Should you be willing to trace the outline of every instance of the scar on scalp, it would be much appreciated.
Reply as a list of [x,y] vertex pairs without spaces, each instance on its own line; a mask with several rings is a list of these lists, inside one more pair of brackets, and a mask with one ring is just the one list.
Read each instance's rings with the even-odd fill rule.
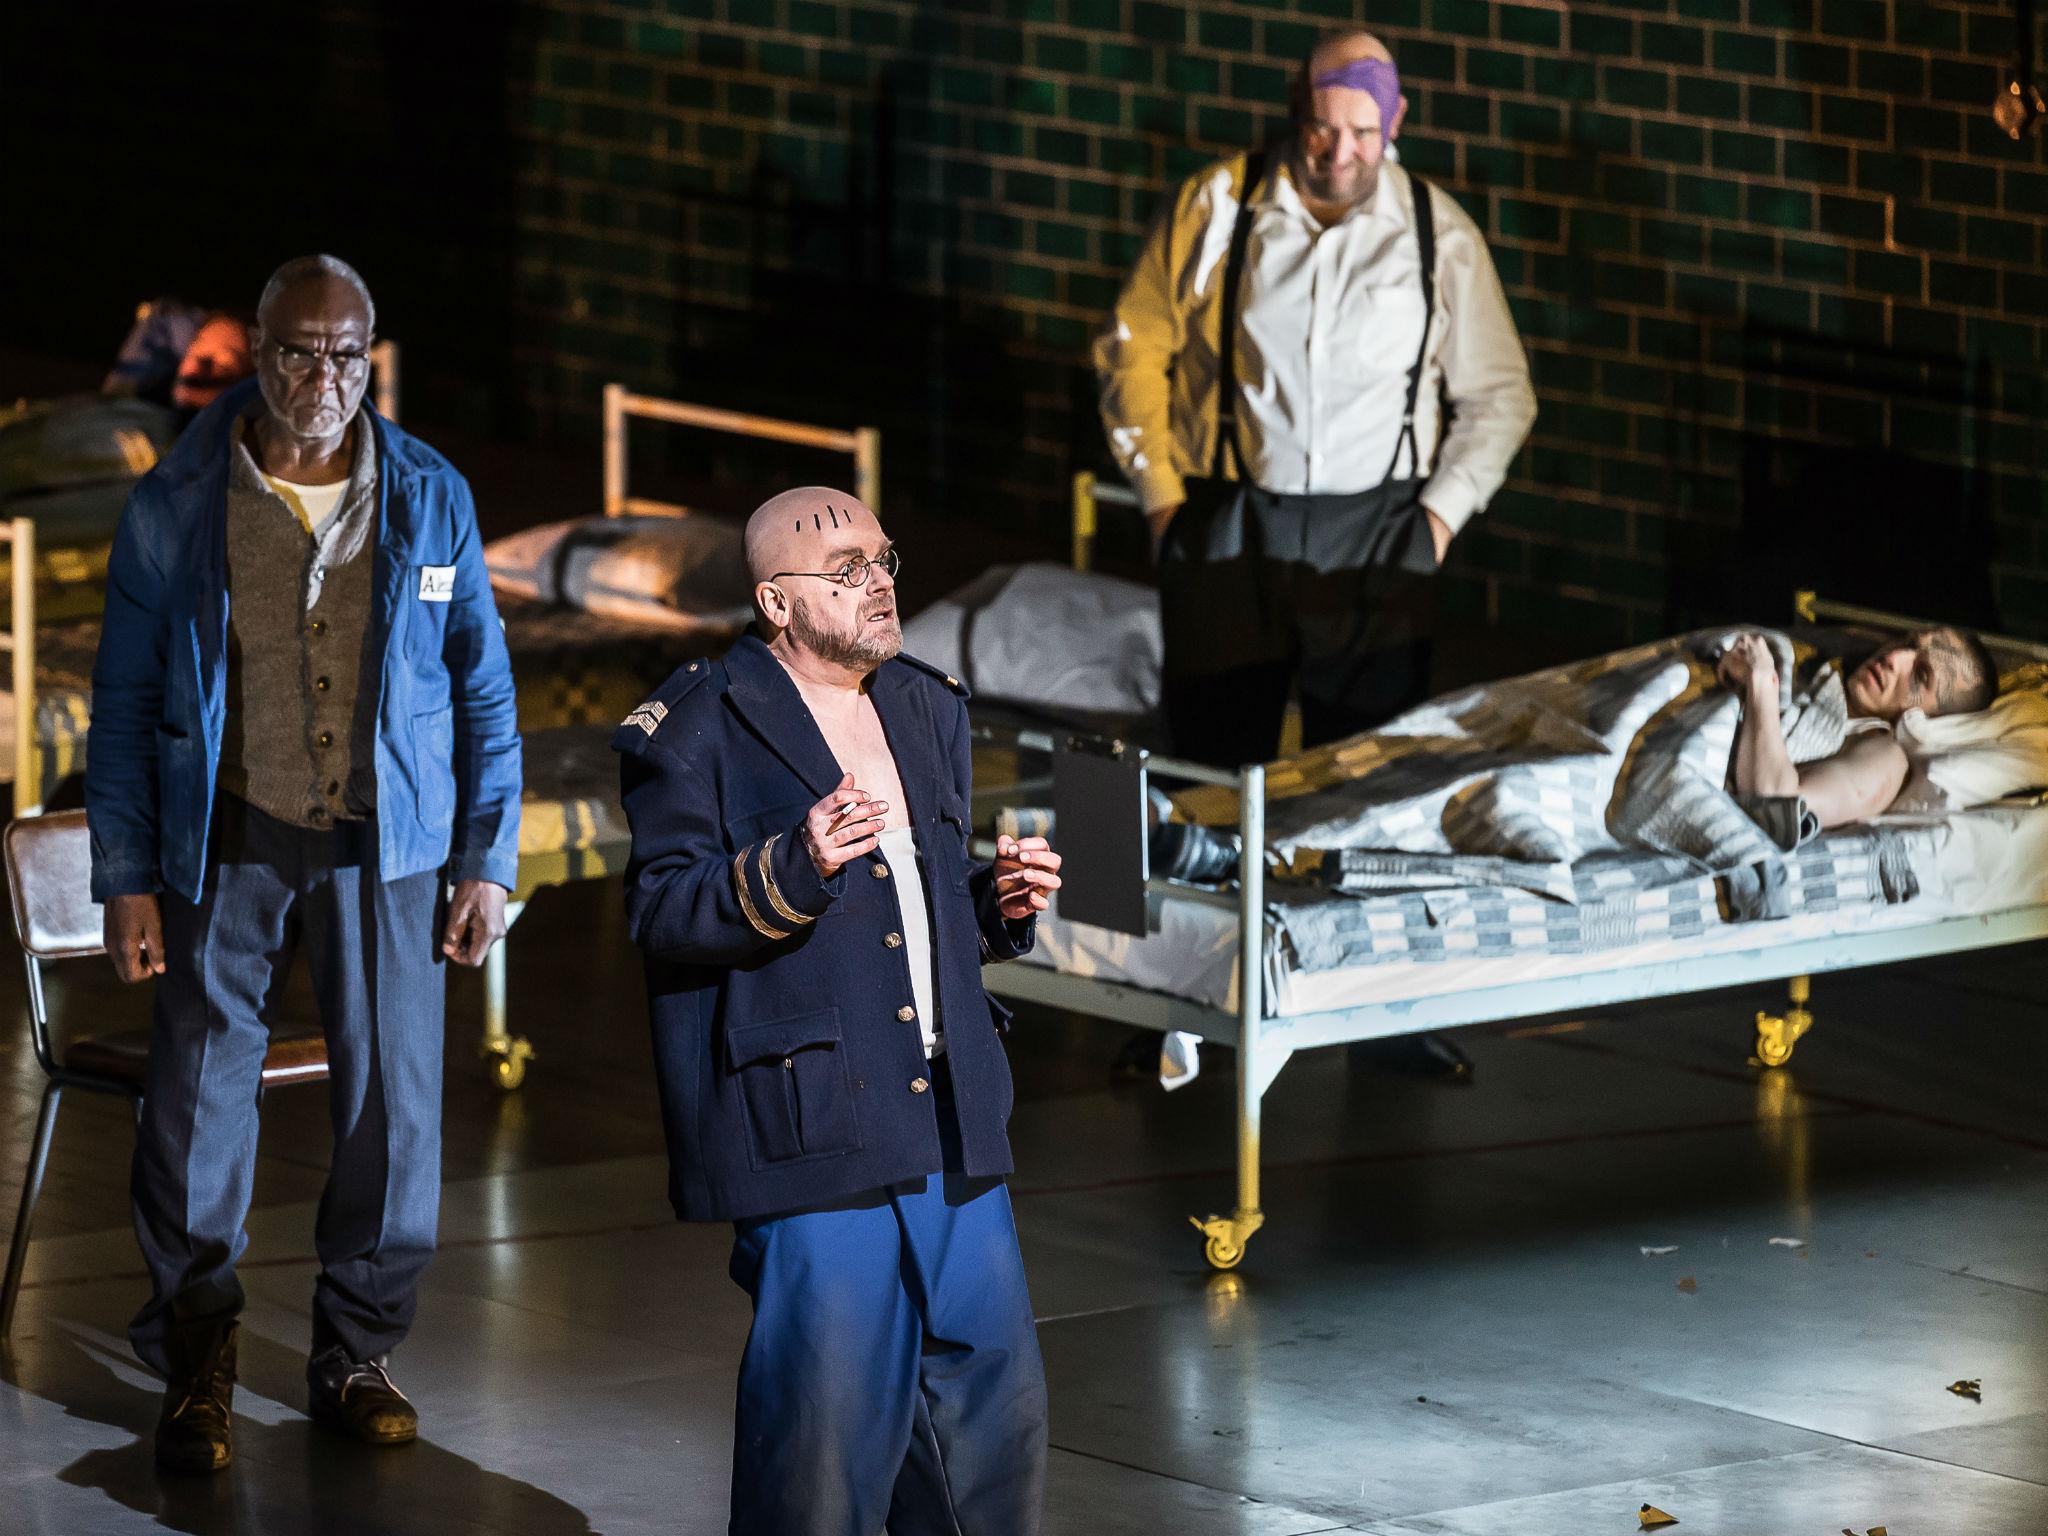
[[827,511],[830,513],[835,531],[839,526],[839,514],[837,509],[833,508],[828,504]]

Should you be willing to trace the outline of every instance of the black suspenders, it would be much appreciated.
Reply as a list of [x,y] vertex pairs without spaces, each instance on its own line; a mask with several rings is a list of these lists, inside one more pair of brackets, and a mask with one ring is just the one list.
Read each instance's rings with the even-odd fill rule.
[[1227,445],[1242,476],[1245,461],[1237,439],[1236,412],[1237,392],[1234,358],[1241,281],[1253,216],[1253,199],[1264,178],[1268,155],[1266,150],[1255,150],[1247,156],[1245,173],[1224,270],[1221,294],[1222,311],[1219,342],[1218,427],[1211,473],[1218,482],[1224,478],[1224,452]]
[[[1234,358],[1241,282],[1253,215],[1252,203],[1265,175],[1269,152],[1262,150],[1249,153],[1224,270],[1221,293],[1222,310],[1218,354],[1218,428],[1211,473],[1217,480],[1223,479],[1226,444],[1242,475],[1244,458],[1238,442],[1236,417],[1237,387]],[[1415,421],[1435,310],[1435,230],[1430,184],[1411,174],[1425,320],[1416,358],[1408,373],[1408,388],[1399,435],[1384,480],[1392,480],[1405,446],[1416,478],[1423,476]]]
[[1407,393],[1401,428],[1384,480],[1392,480],[1400,461],[1403,445],[1409,450],[1413,478],[1422,478],[1424,473],[1414,424],[1434,316],[1435,298],[1435,233],[1431,191],[1429,185],[1419,177],[1410,176],[1414,195],[1416,236],[1419,253],[1424,310],[1422,337],[1414,363],[1409,372]]

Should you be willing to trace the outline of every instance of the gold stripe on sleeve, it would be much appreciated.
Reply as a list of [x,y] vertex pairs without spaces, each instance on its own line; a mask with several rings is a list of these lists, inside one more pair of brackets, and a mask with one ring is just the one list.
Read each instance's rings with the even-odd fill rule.
[[736,856],[733,865],[733,875],[737,896],[745,917],[759,933],[770,940],[781,940],[789,937],[788,933],[768,925],[758,911],[748,884],[746,861],[753,850],[750,846]]
[[814,917],[797,912],[785,900],[774,877],[771,865],[771,851],[782,833],[770,837],[762,847],[758,859],[758,867],[762,883],[771,904],[781,918],[798,927],[815,922]]

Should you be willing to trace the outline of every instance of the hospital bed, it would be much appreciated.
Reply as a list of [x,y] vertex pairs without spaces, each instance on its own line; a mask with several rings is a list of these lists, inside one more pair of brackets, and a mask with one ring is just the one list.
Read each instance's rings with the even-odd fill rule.
[[[1574,955],[1482,954],[1303,970],[1271,913],[1265,858],[1269,768],[1258,763],[1230,772],[1148,753],[1131,742],[1057,727],[983,722],[976,725],[983,751],[1052,759],[1054,772],[1086,764],[1086,804],[1101,801],[1107,765],[1234,799],[1243,846],[1235,892],[1173,886],[1128,870],[1101,877],[1139,885],[1144,917],[1119,931],[1062,915],[1084,876],[1073,853],[1093,851],[1100,839],[1071,843],[1061,907],[1043,917],[1034,955],[986,973],[989,989],[1010,998],[1159,1031],[1182,1032],[1235,1047],[1237,1199],[1230,1214],[1191,1218],[1216,1269],[1235,1267],[1262,1223],[1260,1160],[1263,1098],[1294,1054],[1317,1047],[1479,1024],[1508,1022],[1769,981],[1789,983],[1786,1006],[1755,1018],[1755,1061],[1781,1067],[1811,1024],[1811,976],[2048,938],[2048,807],[2022,802],[1952,813],[1920,840],[1929,848],[1921,898],[1895,906],[1849,906],[1768,922],[1723,924],[1693,935]],[[1802,591],[1794,603],[1800,622],[1903,631],[1929,622],[1838,603]],[[1136,505],[1129,493],[1080,478],[1075,486],[1073,560],[1088,568],[1101,505]],[[2048,647],[2001,639],[1993,650],[2013,660],[2048,661]],[[1048,775],[1019,775],[1008,793],[1043,805]],[[1077,892],[1100,906],[1103,892]]]

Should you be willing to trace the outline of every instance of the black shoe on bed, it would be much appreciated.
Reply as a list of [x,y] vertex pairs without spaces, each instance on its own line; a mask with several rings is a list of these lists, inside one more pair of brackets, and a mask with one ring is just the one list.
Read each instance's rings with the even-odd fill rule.
[[1439,1034],[1410,1034],[1354,1043],[1349,1046],[1350,1060],[1356,1066],[1459,1086],[1471,1085],[1475,1077],[1472,1062],[1450,1038]]

